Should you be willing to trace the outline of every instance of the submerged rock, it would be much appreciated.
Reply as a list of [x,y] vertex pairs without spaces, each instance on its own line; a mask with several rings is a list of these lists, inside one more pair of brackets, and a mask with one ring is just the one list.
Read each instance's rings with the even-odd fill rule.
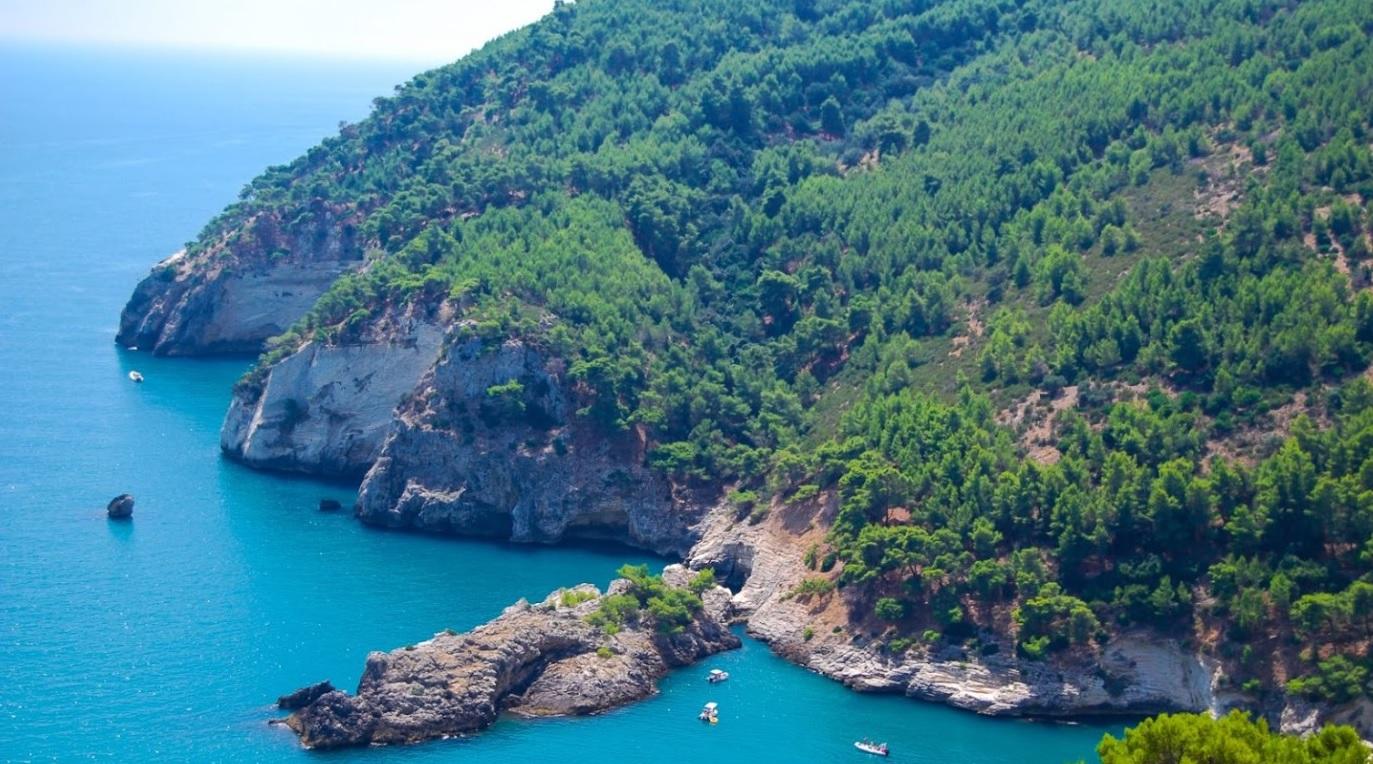
[[126,519],[131,517],[134,507],[134,499],[131,494],[121,494],[110,501],[107,506],[107,514],[110,519]]
[[308,748],[326,748],[387,743],[407,743],[476,731],[488,726],[504,711],[530,716],[582,715],[599,712],[651,695],[667,670],[740,645],[740,639],[728,630],[712,603],[723,601],[718,595],[705,598],[706,605],[679,634],[659,634],[646,616],[610,636],[585,620],[600,607],[602,594],[593,586],[583,585],[571,590],[559,590],[537,605],[520,600],[494,620],[467,633],[444,632],[423,643],[387,653],[371,653],[355,695],[336,690],[323,693],[284,720]]
[[330,681],[326,680],[315,684],[310,685],[278,698],[277,703],[279,709],[293,711],[304,707],[312,703],[325,694],[334,691],[334,687]]

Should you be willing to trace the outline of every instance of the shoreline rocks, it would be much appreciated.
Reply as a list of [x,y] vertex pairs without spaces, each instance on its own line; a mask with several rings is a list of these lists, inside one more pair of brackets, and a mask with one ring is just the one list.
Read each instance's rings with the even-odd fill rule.
[[718,506],[701,525],[701,539],[687,559],[692,568],[712,566],[719,575],[744,581],[730,602],[749,633],[789,661],[840,682],[855,691],[900,694],[912,699],[939,703],[985,715],[1043,719],[1134,716],[1180,711],[1222,713],[1238,707],[1265,717],[1273,728],[1292,734],[1310,733],[1326,722],[1353,725],[1365,739],[1373,738],[1373,702],[1321,708],[1299,698],[1277,695],[1262,701],[1228,688],[1221,659],[1146,629],[1118,634],[1097,653],[1062,655],[1042,662],[1020,658],[1009,640],[985,633],[1001,649],[985,655],[958,645],[914,646],[901,655],[892,654],[870,624],[853,623],[843,590],[806,599],[792,595],[800,581],[818,574],[802,563],[803,550],[822,541],[839,504],[832,494],[797,505],[773,504],[765,520],[755,525],[740,520],[732,507]]
[[127,519],[131,518],[134,507],[134,498],[131,494],[121,494],[110,501],[107,506],[107,515],[109,519]]
[[278,708],[282,710],[294,711],[309,705],[324,695],[335,690],[335,688],[330,681],[326,680],[315,684],[307,686],[286,695],[280,696],[277,701]]
[[[705,605],[679,633],[660,633],[643,614],[611,636],[585,619],[599,608],[605,594],[586,584],[554,592],[536,605],[521,600],[493,620],[466,633],[441,632],[427,641],[386,653],[371,653],[355,695],[333,689],[319,693],[284,720],[306,747],[323,749],[372,744],[409,743],[478,731],[491,724],[503,711],[533,717],[593,714],[653,695],[658,681],[671,668],[683,666],[720,651],[740,647],[741,641],[726,627],[721,609],[729,594],[721,588],[702,597]],[[307,687],[282,699],[311,696],[322,684]],[[665,582],[683,582],[685,570],[664,574]],[[625,591],[628,581],[615,581],[606,594]]]

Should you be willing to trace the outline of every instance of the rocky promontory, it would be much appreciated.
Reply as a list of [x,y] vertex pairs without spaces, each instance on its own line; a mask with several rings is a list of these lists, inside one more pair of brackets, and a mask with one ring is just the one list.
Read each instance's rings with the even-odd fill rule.
[[159,262],[137,286],[122,312],[116,342],[160,355],[194,355],[260,352],[266,340],[287,330],[306,313],[339,276],[362,265],[362,251],[356,235],[356,220],[344,211],[320,208],[307,217],[312,221],[294,227],[283,225],[274,214],[262,213],[231,225],[220,235],[204,234],[193,250],[182,250]]
[[589,584],[557,591],[535,605],[522,600],[491,621],[467,633],[443,632],[422,643],[389,652],[370,654],[356,693],[324,692],[284,720],[307,747],[324,749],[370,744],[405,743],[475,732],[489,725],[504,711],[530,716],[584,715],[610,709],[654,694],[658,680],[671,668],[683,666],[720,651],[739,647],[740,641],[724,624],[730,594],[718,586],[690,595],[686,571],[679,566],[672,566],[648,583],[653,587],[667,587],[697,604],[686,623],[660,623],[643,610],[630,614],[617,629],[608,629],[594,617],[609,600],[651,596],[631,580],[617,579],[604,594]]
[[563,361],[530,341],[516,338],[497,343],[474,339],[452,344],[396,413],[396,420],[360,490],[356,514],[365,522],[382,526],[542,543],[571,539],[609,539],[667,554],[684,555],[695,541],[694,529],[707,505],[675,489],[663,475],[646,464],[647,439],[635,429],[614,430],[579,415]]

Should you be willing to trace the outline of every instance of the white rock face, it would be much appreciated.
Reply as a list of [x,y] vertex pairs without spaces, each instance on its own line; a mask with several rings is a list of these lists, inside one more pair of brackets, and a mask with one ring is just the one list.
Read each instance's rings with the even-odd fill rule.
[[225,275],[218,281],[215,309],[187,335],[192,346],[208,348],[229,348],[255,344],[283,332],[308,311],[323,292],[342,274],[351,269],[351,264],[332,261],[287,264],[270,270]]
[[[885,650],[879,640],[851,632],[842,592],[804,601],[788,595],[804,579],[818,574],[801,564],[805,547],[822,537],[837,506],[831,496],[806,507],[774,505],[766,521],[756,525],[743,521],[732,507],[718,506],[700,525],[701,540],[687,558],[693,567],[714,566],[728,581],[744,583],[733,599],[734,610],[744,618],[751,633],[769,643],[780,655],[859,690],[898,693],[992,715],[1070,716],[1100,713],[1175,710],[1205,711],[1218,708],[1213,667],[1177,642],[1142,633],[1125,634],[1110,642],[1099,661],[1038,662],[1019,659],[1009,647],[989,656],[971,654],[957,646],[912,649],[898,657]],[[836,621],[845,624],[839,633],[830,628]],[[805,627],[813,625],[808,639]]]
[[334,475],[355,475],[364,472],[376,458],[393,417],[395,407],[437,360],[444,332],[433,323],[416,323],[408,333],[375,342],[334,346],[311,342],[270,369],[260,394],[254,400],[235,395],[221,431],[221,447],[229,455],[253,466]]
[[[691,528],[700,518],[702,508],[689,496],[677,496],[662,475],[646,466],[645,439],[637,430],[612,430],[575,414],[577,404],[562,372],[563,362],[518,339],[490,345],[474,340],[452,345],[403,406],[359,492],[356,515],[365,522],[382,526],[542,543],[573,539],[610,539],[669,554],[683,554],[696,540]],[[488,407],[489,387],[514,381],[522,385],[524,414],[494,418]]]
[[355,220],[345,211],[324,209],[302,230],[289,231],[272,215],[258,215],[242,226],[253,235],[221,238],[190,254],[183,250],[160,262],[136,287],[122,313],[116,341],[125,346],[134,346],[161,355],[192,355],[260,352],[266,340],[289,329],[342,274],[363,266],[363,253],[356,236]]

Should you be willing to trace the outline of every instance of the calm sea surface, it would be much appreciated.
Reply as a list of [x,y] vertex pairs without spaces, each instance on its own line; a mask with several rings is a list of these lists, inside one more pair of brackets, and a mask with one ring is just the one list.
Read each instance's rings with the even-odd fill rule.
[[[728,684],[707,689],[702,667],[673,674],[655,699],[601,717],[544,721],[505,720],[471,739],[325,754],[303,752],[289,733],[267,726],[275,696],[324,677],[351,689],[369,651],[417,642],[444,628],[470,629],[513,601],[584,580],[604,584],[622,561],[664,562],[622,549],[528,548],[373,531],[343,513],[320,514],[315,505],[324,495],[350,501],[355,487],[255,473],[220,459],[216,436],[232,384],[247,360],[166,360],[118,350],[112,342],[121,304],[154,261],[178,248],[265,166],[290,160],[413,72],[401,65],[10,48],[0,51],[0,761],[298,761],[823,762],[863,761],[850,742],[865,735],[891,742],[894,762],[1062,762],[1088,758],[1106,726],[1067,726],[990,719],[899,698],[863,696],[779,660],[757,641],[712,662],[735,675]],[[106,501],[126,490],[138,499],[133,523],[110,523],[102,516]],[[710,729],[694,719],[701,702],[721,703],[722,723]],[[125,378],[136,367],[148,380],[139,386]]]

